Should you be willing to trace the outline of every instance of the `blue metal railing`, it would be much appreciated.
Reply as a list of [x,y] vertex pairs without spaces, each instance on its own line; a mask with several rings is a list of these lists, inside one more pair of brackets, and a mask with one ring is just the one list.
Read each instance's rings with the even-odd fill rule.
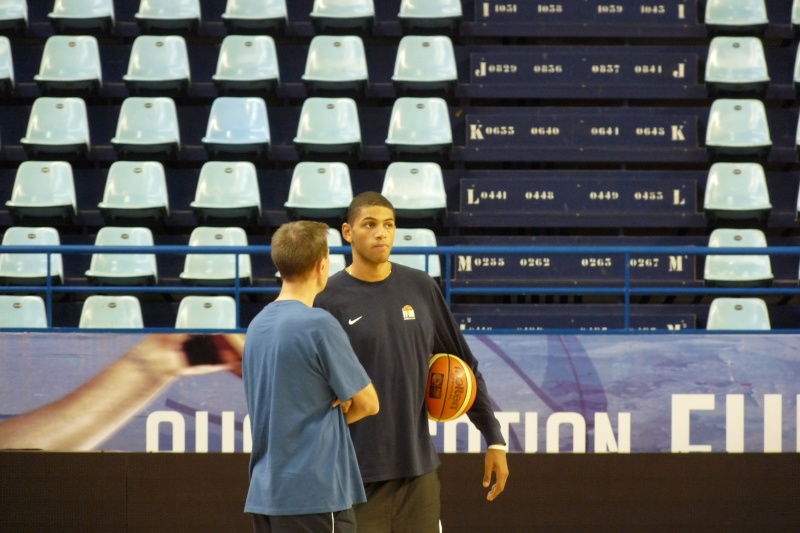
[[[425,255],[426,269],[430,255],[444,256],[443,289],[446,301],[450,306],[453,295],[589,295],[594,294],[623,296],[624,328],[607,332],[631,332],[631,297],[637,295],[714,295],[718,294],[753,295],[800,295],[800,287],[761,287],[757,288],[721,287],[649,286],[645,284],[634,287],[631,283],[631,260],[633,256],[650,254],[699,256],[712,255],[781,255],[800,256],[800,247],[734,248],[716,248],[695,246],[463,246],[395,247],[391,253],[395,255]],[[238,255],[269,255],[271,246],[207,246],[161,245],[148,247],[132,246],[61,245],[57,246],[0,246],[0,254],[46,254],[48,259],[55,253],[63,256],[98,253],[109,254],[216,254],[236,256],[234,283],[228,286],[188,285],[128,286],[54,284],[49,260],[45,285],[5,285],[0,291],[6,293],[45,293],[49,330],[67,331],[78,328],[52,328],[53,295],[59,293],[155,293],[232,294],[236,302],[236,323],[240,324],[240,304],[242,294],[276,294],[281,290],[277,283],[273,286],[245,286],[241,284]],[[472,254],[491,255],[531,255],[601,254],[623,258],[624,274],[622,281],[611,280],[611,286],[595,287],[578,284],[558,287],[537,285],[536,279],[525,285],[500,285],[481,287],[458,287],[453,284],[454,256]],[[350,246],[330,248],[332,254],[351,254]],[[142,331],[172,331],[174,328],[146,328]],[[493,333],[508,333],[512,331],[494,330]],[[779,330],[786,333],[794,330]]]

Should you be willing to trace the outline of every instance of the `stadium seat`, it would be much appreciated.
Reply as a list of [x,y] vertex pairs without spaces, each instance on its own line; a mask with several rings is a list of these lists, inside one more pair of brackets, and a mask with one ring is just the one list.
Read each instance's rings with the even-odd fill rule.
[[706,135],[706,146],[711,158],[720,161],[729,160],[739,160],[766,159],[772,146],[772,142],[764,104],[760,100],[752,99],[717,99],[712,103],[709,114]]
[[187,94],[191,83],[191,73],[186,42],[182,36],[174,35],[165,36],[141,35],[135,39],[130,53],[127,72],[123,77],[124,82],[130,93],[134,95],[161,96],[178,96]]
[[396,99],[392,108],[386,143],[392,157],[396,159],[407,158],[429,158],[433,156],[444,156],[448,154],[452,145],[452,134],[447,103],[442,98],[423,98],[401,97]]
[[361,131],[356,102],[349,98],[331,98],[311,97],[304,101],[301,111],[294,143],[302,160],[320,158],[330,160],[340,158],[352,159],[357,157],[361,144]]
[[[396,228],[395,234],[393,250],[402,247],[437,247],[437,242],[436,237],[433,231],[429,229],[419,228]],[[402,254],[394,253],[389,256],[389,261],[393,263],[400,264],[425,271],[432,277],[437,278],[441,277],[440,259],[438,255],[427,255],[427,270],[426,267],[426,255],[422,254]]]
[[445,212],[447,200],[441,168],[437,163],[392,162],[388,167],[385,173],[381,194],[391,202],[395,209],[397,217],[415,219],[427,218],[440,219]]
[[39,97],[34,101],[29,118],[25,136],[20,141],[30,159],[53,158],[77,159],[86,155],[91,149],[89,126],[86,104],[83,99],[75,97]]
[[197,34],[201,24],[201,8],[199,0],[140,0],[139,9],[134,15],[142,33],[149,34]]
[[800,97],[800,53],[795,53],[795,59],[793,73],[793,85],[796,97]]
[[48,38],[46,42],[38,73],[33,77],[43,95],[51,95],[74,96],[86,96],[97,94],[102,86],[102,70],[97,39],[92,36],[77,36],[55,35]]
[[115,14],[113,0],[55,0],[52,11],[47,15],[56,33],[84,33],[88,32],[109,33],[115,28]]
[[399,94],[427,93],[433,91],[451,92],[457,81],[457,73],[455,55],[452,42],[448,36],[424,36],[410,35],[402,38],[399,44],[395,62],[392,80]]
[[15,85],[15,76],[14,65],[11,44],[7,36],[0,36],[0,96],[9,96],[13,93]]
[[766,6],[764,0],[707,0],[705,6],[705,24],[710,35],[739,35],[743,34],[754,35],[759,35],[763,34],[769,23]]
[[368,71],[363,40],[358,36],[341,36],[317,35],[311,41],[302,79],[309,94],[314,95],[342,95],[343,92],[359,94],[363,94],[368,83]]
[[26,296],[18,295],[0,295],[0,329],[21,328],[27,329],[40,328],[47,328],[47,315],[45,303],[41,297],[30,295]]
[[[332,253],[330,255],[330,262],[329,275],[332,275],[346,268],[346,260],[344,254]],[[329,228],[327,241],[329,247],[338,247],[343,246],[343,242],[340,230],[336,228]]]
[[371,30],[374,21],[375,11],[372,0],[314,0],[313,6],[310,16],[315,32],[319,34],[348,34],[352,33],[363,34],[368,34]]
[[[773,276],[769,255],[708,255],[705,261],[704,278],[706,285],[721,287],[765,287],[772,284]],[[721,228],[713,230],[709,238],[708,246],[714,248],[767,248],[767,242],[763,231],[756,229],[737,229]]]
[[[47,254],[11,253],[1,253],[0,258],[0,283],[7,285],[37,286],[47,284],[48,268]],[[14,226],[9,228],[3,233],[2,246],[60,246],[59,232],[54,228],[46,227],[36,227]],[[50,257],[50,269],[51,285],[62,285],[64,277],[62,255],[54,252]]]
[[[199,254],[189,253],[185,258],[184,269],[179,276],[182,282],[188,285],[223,286],[231,286],[236,284],[236,266],[234,254]],[[236,227],[227,227],[223,228],[200,226],[192,231],[189,242],[189,246],[248,246],[247,235],[243,229]],[[249,254],[239,254],[238,259],[239,285],[248,285],[252,283],[251,263]]]
[[233,297],[227,296],[186,296],[181,300],[177,314],[175,324],[175,329],[204,329],[223,330],[236,329],[236,303]]
[[706,326],[707,330],[750,330],[757,331],[770,330],[771,326],[768,308],[764,300],[760,298],[715,298],[710,305]]
[[137,297],[128,295],[115,295],[111,296],[93,295],[87,298],[83,304],[79,322],[79,328],[90,329],[142,329],[144,325],[140,303]]
[[26,31],[28,24],[28,15],[27,0],[0,0],[0,32],[11,32],[20,34]]
[[704,209],[707,219],[711,222],[724,224],[737,221],[754,221],[758,223],[765,223],[771,211],[772,206],[770,202],[766,179],[763,167],[757,163],[742,162],[742,163],[714,163],[709,171],[706,184],[704,202]]
[[793,30],[796,36],[800,31],[800,0],[794,0],[792,5],[791,18],[791,23]]
[[[146,286],[158,284],[158,277],[156,259],[155,254],[139,253],[113,253],[95,252],[92,256],[90,266],[85,275],[91,284],[98,285],[135,285]],[[95,241],[95,246],[143,246],[152,247],[154,243],[152,232],[148,228],[140,227],[127,227],[105,226],[98,231]]]
[[10,199],[5,203],[13,217],[16,224],[23,224],[29,220],[56,220],[66,222],[74,220],[77,214],[77,202],[72,168],[70,163],[62,161],[24,161],[18,166]]
[[281,31],[285,26],[288,18],[286,0],[227,0],[225,11],[221,16],[223,22],[229,34],[242,34],[261,33],[271,31]]
[[15,295],[0,296],[0,329],[7,329],[18,328],[20,329],[47,328],[47,309],[41,296],[25,296]]
[[265,101],[259,97],[230,97],[224,96],[215,98],[208,117],[206,135],[201,139],[210,159],[227,159],[239,160],[244,159],[253,160],[267,156],[270,148],[271,137],[266,105]]
[[710,44],[706,63],[705,82],[711,97],[738,95],[758,98],[763,97],[770,81],[763,45],[760,38],[741,36],[739,37],[714,37]]
[[274,41],[272,37],[263,35],[246,36],[242,35],[228,35],[223,39],[219,54],[215,73],[211,77],[220,95],[246,94],[255,96],[270,92],[275,92],[280,83],[279,65]]
[[107,225],[113,225],[123,221],[134,221],[139,225],[150,218],[157,223],[163,223],[169,214],[169,204],[164,167],[160,162],[150,161],[137,162],[127,161],[116,161],[109,167],[102,201],[98,204],[98,208]]
[[348,207],[353,197],[351,181],[348,165],[338,162],[323,163],[311,162],[300,162],[294,168],[287,200],[284,204],[290,219],[337,219],[343,221]]
[[177,157],[180,151],[180,135],[175,104],[171,98],[165,97],[129,97],[124,100],[120,109],[115,136],[110,140],[119,159],[169,159]]
[[256,168],[254,164],[249,162],[221,162],[209,161],[202,165],[194,199],[190,204],[199,224],[206,225],[213,221],[225,221],[229,226],[231,219],[241,220],[251,223],[256,222],[261,213],[261,202]]
[[462,16],[461,0],[401,0],[398,16],[405,34],[422,34],[446,32],[453,33],[458,29]]

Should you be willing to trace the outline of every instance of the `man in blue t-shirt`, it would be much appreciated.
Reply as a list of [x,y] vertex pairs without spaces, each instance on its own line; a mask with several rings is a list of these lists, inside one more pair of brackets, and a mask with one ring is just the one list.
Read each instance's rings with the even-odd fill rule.
[[326,286],[329,270],[329,251],[327,243],[327,225],[318,222],[298,221],[282,225],[272,237],[272,258],[281,275],[282,287],[279,296],[255,317],[247,330],[243,362],[244,387],[251,422],[253,443],[250,464],[250,485],[244,511],[253,515],[255,531],[273,533],[307,531],[356,532],[355,515],[351,506],[367,501],[354,449],[347,425],[378,412],[378,397],[369,377],[353,352],[346,334],[338,322],[326,311],[312,307],[315,297]]

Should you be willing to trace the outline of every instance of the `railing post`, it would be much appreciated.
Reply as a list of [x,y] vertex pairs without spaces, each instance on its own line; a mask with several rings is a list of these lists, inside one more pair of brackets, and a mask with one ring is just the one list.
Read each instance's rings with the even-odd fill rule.
[[624,297],[624,328],[626,332],[630,332],[630,281],[630,267],[631,260],[629,251],[624,254]]

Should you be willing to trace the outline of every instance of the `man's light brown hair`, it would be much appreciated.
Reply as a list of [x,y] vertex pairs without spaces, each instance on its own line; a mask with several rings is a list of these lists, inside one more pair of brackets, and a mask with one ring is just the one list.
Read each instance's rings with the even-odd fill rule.
[[311,221],[296,221],[282,224],[271,238],[271,257],[283,280],[290,281],[301,279],[309,274],[320,260],[327,256],[329,252],[327,237],[328,225],[324,223]]

